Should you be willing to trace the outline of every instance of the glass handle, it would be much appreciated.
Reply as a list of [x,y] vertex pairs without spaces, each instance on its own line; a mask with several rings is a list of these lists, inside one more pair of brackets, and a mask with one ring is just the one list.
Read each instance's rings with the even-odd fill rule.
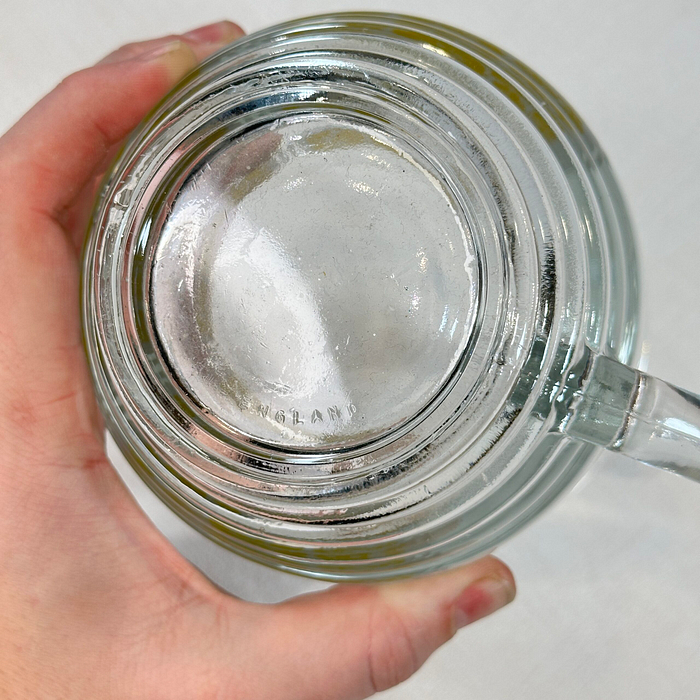
[[575,439],[589,442],[626,455],[647,464],[665,469],[700,482],[700,397],[602,355],[593,355],[581,382],[568,404],[568,412],[560,427],[563,433]]

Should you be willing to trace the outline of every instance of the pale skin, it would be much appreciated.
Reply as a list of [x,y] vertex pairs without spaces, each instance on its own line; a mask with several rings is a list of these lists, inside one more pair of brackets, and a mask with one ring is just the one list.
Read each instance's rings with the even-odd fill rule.
[[223,593],[190,564],[158,533],[129,495],[106,458],[101,424],[81,341],[79,310],[79,254],[94,188],[117,146],[168,89],[206,55],[243,35],[235,23],[221,22],[190,33],[124,46],[93,67],[68,77],[0,139],[0,658],[0,695],[3,699],[278,700],[347,700],[363,698],[405,680],[460,627],[493,612],[513,599],[515,588],[510,570],[493,556],[428,578],[375,585],[341,586],[276,605],[251,604]]

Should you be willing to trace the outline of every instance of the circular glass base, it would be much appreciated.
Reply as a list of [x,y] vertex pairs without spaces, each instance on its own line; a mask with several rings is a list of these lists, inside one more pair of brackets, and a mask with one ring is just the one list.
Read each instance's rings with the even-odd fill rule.
[[475,257],[466,223],[445,184],[427,160],[391,134],[355,120],[330,116],[278,119],[224,143],[202,158],[184,181],[165,220],[154,257],[150,293],[153,321],[166,361],[184,389],[201,408],[238,431],[261,442],[289,447],[334,449],[358,445],[386,434],[422,411],[440,391],[466,348],[476,299]]

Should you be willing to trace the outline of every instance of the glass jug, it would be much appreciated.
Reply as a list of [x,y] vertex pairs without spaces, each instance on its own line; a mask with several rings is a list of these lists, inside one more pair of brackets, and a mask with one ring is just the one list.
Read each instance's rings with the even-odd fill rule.
[[489,43],[445,25],[399,15],[356,13],[319,16],[283,24],[244,38],[210,58],[174,89],[134,133],[109,171],[93,214],[84,260],[82,303],[86,348],[101,407],[119,448],[152,489],[189,523],[224,546],[270,566],[329,580],[376,579],[428,572],[483,555],[528,522],[569,485],[600,446],[700,480],[700,399],[636,370],[637,270],[630,224],[616,183],[598,144],[569,105],[535,73]]

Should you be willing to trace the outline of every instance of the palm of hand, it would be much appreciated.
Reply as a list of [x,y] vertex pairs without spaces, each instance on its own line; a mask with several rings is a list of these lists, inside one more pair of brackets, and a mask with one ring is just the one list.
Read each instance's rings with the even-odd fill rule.
[[0,502],[0,559],[5,565],[0,588],[0,692],[7,698],[275,698],[360,698],[405,679],[461,625],[494,610],[513,596],[512,576],[500,562],[491,558],[449,573],[409,583],[342,587],[275,606],[252,605],[228,596],[210,583],[160,536],[132,500],[105,457],[101,424],[82,347],[78,309],[79,275],[78,254],[97,177],[113,150],[169,86],[201,57],[241,34],[236,26],[223,22],[176,41],[158,40],[121,49],[99,65],[71,77],[32,110],[0,140]]

